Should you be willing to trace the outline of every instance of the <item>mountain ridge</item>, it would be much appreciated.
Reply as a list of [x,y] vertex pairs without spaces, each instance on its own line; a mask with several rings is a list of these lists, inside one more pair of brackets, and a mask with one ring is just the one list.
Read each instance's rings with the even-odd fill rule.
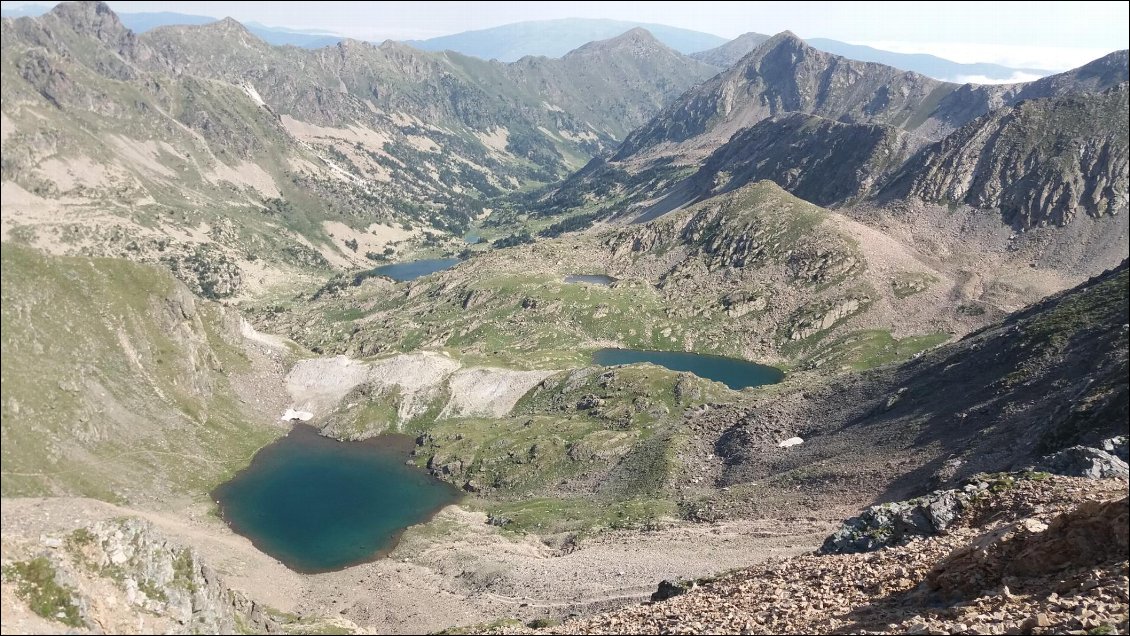
[[[711,70],[653,42],[641,56],[633,46],[595,45],[581,59],[526,62],[520,69],[455,53],[427,53],[393,41],[378,45],[349,40],[318,50],[270,46],[236,20],[226,19],[203,25],[163,26],[136,36],[103,3],[64,3],[39,18],[4,19],[5,110],[5,157],[5,190],[20,188],[18,211],[43,204],[86,208],[89,213],[24,224],[24,212],[5,216],[5,236],[19,223],[38,245],[66,251],[78,248],[47,238],[54,230],[101,236],[85,217],[104,213],[107,201],[127,203],[136,213],[110,212],[143,238],[129,254],[147,262],[165,259],[195,262],[197,248],[224,260],[220,270],[198,275],[230,278],[225,284],[199,283],[194,266],[175,269],[191,287],[237,293],[252,280],[274,280],[273,270],[363,267],[384,256],[390,240],[365,238],[374,231],[410,241],[438,233],[454,243],[489,198],[531,183],[550,183],[587,160]],[[192,230],[226,217],[236,218],[224,241]],[[169,239],[170,227],[131,217],[164,216],[170,208],[182,229]],[[124,254],[92,237],[86,248]],[[553,87],[564,103],[548,103],[542,86]],[[53,135],[51,146],[29,142],[41,135]],[[268,276],[237,275],[240,270],[262,270]],[[343,249],[344,244],[369,244],[368,250]],[[278,247],[279,235],[299,244]],[[591,90],[600,100],[574,98]],[[205,203],[183,211],[186,201]]]

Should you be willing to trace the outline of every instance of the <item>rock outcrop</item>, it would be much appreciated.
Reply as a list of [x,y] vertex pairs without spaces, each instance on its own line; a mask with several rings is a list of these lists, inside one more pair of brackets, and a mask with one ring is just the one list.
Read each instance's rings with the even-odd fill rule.
[[69,625],[113,633],[125,633],[140,629],[172,634],[260,633],[278,631],[278,623],[257,603],[229,588],[213,568],[206,564],[195,550],[171,541],[147,521],[129,516],[80,527],[63,536],[42,535],[40,555],[27,561],[6,559],[5,583],[12,583],[37,614]]
[[943,533],[954,523],[976,495],[990,486],[985,482],[975,482],[960,490],[950,490],[936,491],[912,500],[871,506],[860,515],[847,520],[844,525],[825,540],[818,553],[824,554],[843,554],[872,551],[888,546],[901,544],[915,537],[931,536]]
[[967,204],[974,207],[999,210],[1006,222],[1023,229],[1046,225],[1064,225],[1080,215],[1100,217],[1126,213],[1130,194],[1130,148],[1128,84],[1124,83],[1105,92],[1027,101],[994,111],[972,122],[915,156],[886,189],[885,196],[908,196],[929,201]]
[[[1086,477],[1094,479],[1105,478],[1119,478],[1125,480],[1129,478],[1127,461],[1103,449],[1077,445],[1065,449],[1041,459],[1036,468],[1063,475]],[[1106,444],[1113,448],[1115,444]]]

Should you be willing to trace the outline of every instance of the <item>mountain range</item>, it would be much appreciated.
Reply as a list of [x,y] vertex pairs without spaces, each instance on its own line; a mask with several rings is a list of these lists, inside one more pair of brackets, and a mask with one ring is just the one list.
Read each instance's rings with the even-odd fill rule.
[[[917,182],[910,194],[932,202],[959,202],[996,210],[1020,228],[1068,221],[1081,212],[1098,216],[1117,213],[1126,205],[1126,166],[1117,157],[1124,155],[1128,136],[1120,118],[1126,107],[1127,52],[1116,52],[1080,68],[1029,83],[1001,85],[952,84],[873,63],[857,62],[819,51],[788,32],[764,41],[730,68],[684,94],[660,114],[628,136],[606,164],[576,178],[600,181],[600,175],[628,166],[646,176],[650,166],[702,163],[695,175],[669,186],[669,199],[655,211],[761,179],[772,179],[802,197],[827,206],[883,198],[902,184]],[[1043,165],[1047,172],[1005,175],[1003,167],[987,168],[984,163],[1005,155],[1010,166],[1025,154],[1024,166]],[[993,146],[961,161],[933,156],[958,146],[970,152],[973,136]],[[1044,193],[1027,199],[1006,193],[1011,188]],[[1001,121],[1007,121],[1024,133],[1001,135]],[[936,179],[949,185],[925,186]],[[1070,160],[1052,161],[1063,152]],[[573,196],[573,185],[563,188]]]
[[[668,47],[719,68],[726,68],[769,36],[750,32],[730,41],[710,34],[658,24],[598,19],[572,18],[518,23],[420,40],[406,40],[407,44],[428,51],[454,51],[483,59],[515,62],[526,56],[559,58],[589,42],[613,38],[635,28],[643,28]],[[858,60],[880,63],[947,81],[1014,81],[1023,77],[1049,75],[1050,70],[1015,68],[986,63],[962,64],[925,54],[903,54],[822,38],[812,38],[806,41],[817,49]],[[331,33],[271,27],[249,21],[245,27],[265,42],[274,45],[290,45],[306,48],[320,48],[334,45],[347,38]],[[215,22],[217,18],[172,12],[134,13],[119,13],[122,24],[138,34],[160,26],[199,25]],[[35,17],[50,10],[43,5],[25,5],[15,9],[5,9],[2,17]]]
[[[392,41],[379,46],[350,40],[319,50],[269,46],[232,19],[198,26],[161,27],[136,36],[102,4],[63,4],[39,19],[4,20],[5,120],[13,125],[5,173],[15,206],[46,196],[78,206],[100,207],[113,200],[133,207],[126,226],[148,226],[135,215],[174,215],[185,228],[234,222],[228,247],[213,246],[230,259],[247,262],[247,239],[265,248],[276,239],[261,236],[266,227],[298,231],[297,245],[270,248],[258,263],[286,268],[365,262],[368,251],[380,254],[388,240],[358,238],[376,250],[344,251],[325,223],[390,227],[405,223],[420,229],[457,230],[482,211],[483,199],[532,184],[555,181],[614,142],[713,69],[670,50],[642,30],[584,47],[560,60],[541,58],[508,65],[450,53],[427,53]],[[156,237],[146,228],[132,243],[141,254],[180,261],[195,249],[181,237]],[[104,231],[77,220],[81,234]],[[177,270],[188,276],[199,268],[187,266]],[[183,210],[186,201],[197,201],[190,214]],[[50,145],[32,141],[50,135]],[[280,203],[303,200],[301,207]]]

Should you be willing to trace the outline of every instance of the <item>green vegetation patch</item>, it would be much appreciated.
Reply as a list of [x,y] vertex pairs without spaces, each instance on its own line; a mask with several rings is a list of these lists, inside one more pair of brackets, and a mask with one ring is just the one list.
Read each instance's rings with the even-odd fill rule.
[[162,490],[203,494],[244,466],[254,452],[279,434],[275,429],[250,423],[228,382],[228,375],[250,368],[244,351],[233,343],[221,309],[191,296],[164,271],[122,260],[53,257],[6,243],[2,255],[2,362],[4,443],[0,449],[4,464],[3,496],[28,496],[70,493],[116,502],[149,496]]
[[944,333],[936,333],[895,339],[887,330],[865,330],[852,332],[821,344],[818,348],[802,360],[799,366],[804,369],[814,369],[819,368],[865,370],[907,360],[922,352],[944,344],[950,337]]
[[5,579],[16,582],[16,592],[38,616],[61,622],[72,627],[81,627],[83,623],[75,597],[75,590],[69,586],[61,585],[57,582],[55,569],[49,559],[41,556],[28,561],[15,562],[2,568]]

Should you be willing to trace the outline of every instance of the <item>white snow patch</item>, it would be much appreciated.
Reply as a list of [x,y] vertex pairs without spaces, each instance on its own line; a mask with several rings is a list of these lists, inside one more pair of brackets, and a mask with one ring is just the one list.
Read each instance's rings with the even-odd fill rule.
[[296,420],[305,422],[313,418],[313,414],[307,411],[303,411],[291,409],[288,408],[280,419],[283,421],[292,421]]
[[783,448],[787,448],[799,445],[803,443],[803,439],[799,437],[792,437],[779,443],[779,447]]

